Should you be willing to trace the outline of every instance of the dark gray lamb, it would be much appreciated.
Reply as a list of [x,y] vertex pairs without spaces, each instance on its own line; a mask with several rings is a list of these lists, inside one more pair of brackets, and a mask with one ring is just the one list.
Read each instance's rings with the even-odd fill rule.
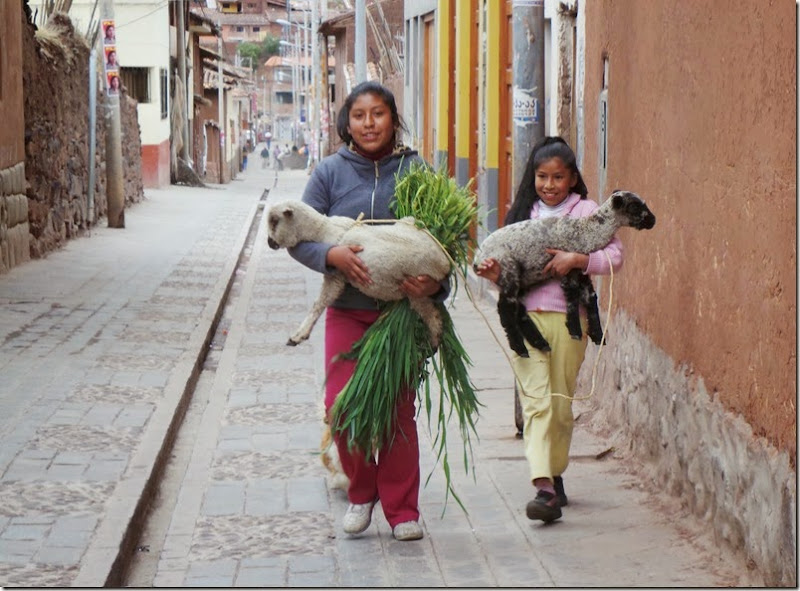
[[[534,286],[548,279],[543,270],[552,257],[545,249],[553,249],[588,254],[606,246],[620,227],[627,226],[637,229],[652,229],[655,224],[655,217],[641,198],[634,193],[620,190],[613,193],[592,215],[581,218],[560,217],[524,221],[508,225],[493,232],[485,239],[475,257],[473,265],[476,269],[481,262],[489,258],[495,258],[500,265],[498,314],[512,350],[522,357],[529,357],[524,341],[543,351],[550,351],[549,345],[527,314],[522,299],[525,293]],[[578,302],[583,303],[587,310],[589,325],[587,332],[594,342],[599,344],[603,338],[596,296],[589,277],[574,269],[563,278],[561,284],[567,300],[567,326],[571,336],[578,339],[582,337],[578,313]]]

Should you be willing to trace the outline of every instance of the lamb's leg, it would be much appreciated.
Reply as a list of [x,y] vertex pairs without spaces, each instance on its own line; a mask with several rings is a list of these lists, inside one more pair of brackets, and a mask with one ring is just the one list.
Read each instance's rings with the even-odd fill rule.
[[582,278],[590,279],[579,271],[574,269],[561,279],[561,286],[565,296],[567,308],[566,315],[566,325],[569,333],[572,338],[578,340],[582,339],[582,330],[580,322],[579,305],[585,285]]
[[603,338],[603,333],[600,319],[596,293],[590,277],[583,275],[579,270],[572,270],[561,282],[567,302],[567,327],[571,336],[576,339],[580,339],[582,335],[579,312],[579,303],[583,304],[587,311],[587,334],[595,344],[600,344]]
[[319,295],[313,306],[295,334],[291,336],[287,342],[287,346],[295,346],[303,341],[308,339],[313,328],[323,311],[335,301],[340,296],[344,289],[346,284],[345,279],[340,275],[336,274],[334,275],[325,275],[323,279],[323,284]]
[[510,348],[521,357],[529,357],[519,325],[519,319],[518,310],[520,307],[519,302],[515,299],[511,299],[501,293],[498,298],[498,303],[497,305],[500,322],[505,331]]
[[519,330],[528,342],[534,347],[544,352],[552,350],[548,342],[543,336],[534,322],[528,315],[524,305],[520,302],[518,305],[517,314]]
[[430,338],[433,348],[436,349],[439,345],[443,328],[441,314],[434,301],[429,298],[409,298],[409,302],[412,309],[418,313],[427,326],[430,333]]
[[587,333],[589,337],[594,343],[599,345],[603,342],[604,336],[599,311],[597,296],[590,279],[587,277],[588,286],[582,292],[581,302],[587,310],[587,318],[588,324],[587,329]]

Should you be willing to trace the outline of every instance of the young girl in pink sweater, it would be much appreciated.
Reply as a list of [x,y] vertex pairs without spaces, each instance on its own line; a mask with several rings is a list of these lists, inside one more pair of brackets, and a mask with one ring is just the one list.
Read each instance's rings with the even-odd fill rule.
[[[523,414],[523,439],[532,482],[538,494],[526,507],[527,518],[549,522],[562,517],[561,507],[567,505],[562,476],[568,465],[573,426],[572,401],[577,376],[584,357],[587,340],[585,310],[582,310],[583,339],[571,339],[566,327],[566,302],[559,280],[572,269],[578,268],[588,275],[606,275],[621,268],[623,258],[622,245],[615,236],[604,249],[587,254],[554,250],[547,251],[554,256],[545,268],[553,278],[529,290],[524,299],[528,314],[551,347],[551,351],[543,352],[531,346],[527,346],[530,357],[524,358],[512,353],[512,362],[520,387],[520,398]],[[566,216],[578,218],[590,215],[600,206],[587,198],[588,191],[577,167],[574,152],[561,137],[546,137],[534,146],[514,201],[505,219],[505,225],[529,219]],[[477,269],[478,275],[497,283],[502,271],[496,259],[487,259]]]

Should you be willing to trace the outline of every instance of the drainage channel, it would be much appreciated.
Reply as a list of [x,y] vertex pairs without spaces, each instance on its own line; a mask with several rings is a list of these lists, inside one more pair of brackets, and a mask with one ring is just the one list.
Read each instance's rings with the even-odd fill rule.
[[152,587],[157,571],[161,553],[195,444],[202,434],[199,427],[204,412],[209,402],[214,378],[231,323],[233,313],[239,301],[243,282],[247,273],[253,247],[264,212],[269,189],[265,189],[261,197],[242,250],[213,335],[202,362],[202,368],[190,397],[182,422],[174,439],[172,448],[144,523],[134,552],[126,561],[123,587]]

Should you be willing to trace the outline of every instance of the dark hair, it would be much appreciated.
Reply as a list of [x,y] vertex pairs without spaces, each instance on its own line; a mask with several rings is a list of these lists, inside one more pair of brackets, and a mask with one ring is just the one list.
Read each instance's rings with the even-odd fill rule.
[[535,179],[536,171],[542,163],[553,158],[559,158],[570,171],[576,174],[577,180],[571,191],[580,195],[582,200],[588,196],[588,190],[577,166],[575,154],[563,138],[556,136],[547,136],[534,144],[512,205],[505,217],[504,223],[505,225],[529,219],[532,205],[540,199],[535,189]]
[[342,107],[337,117],[337,133],[344,143],[349,145],[353,139],[348,130],[350,112],[353,104],[358,97],[365,94],[374,94],[383,100],[390,110],[395,131],[394,141],[397,142],[396,132],[397,128],[406,130],[406,127],[399,114],[394,95],[389,89],[378,83],[373,81],[367,81],[359,84],[354,88],[346,98]]

